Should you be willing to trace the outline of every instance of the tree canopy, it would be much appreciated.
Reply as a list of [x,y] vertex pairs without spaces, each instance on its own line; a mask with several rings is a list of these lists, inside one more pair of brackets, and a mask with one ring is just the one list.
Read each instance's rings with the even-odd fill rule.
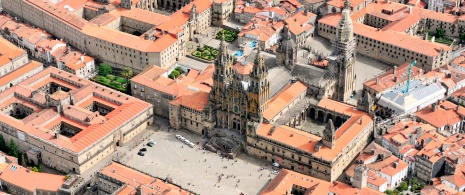
[[113,70],[109,64],[105,63],[101,63],[99,66],[99,74],[103,76],[105,76],[112,73],[113,71]]

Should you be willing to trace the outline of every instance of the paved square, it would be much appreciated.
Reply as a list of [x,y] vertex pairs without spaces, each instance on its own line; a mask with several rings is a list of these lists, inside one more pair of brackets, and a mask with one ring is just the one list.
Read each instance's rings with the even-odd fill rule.
[[[193,148],[188,147],[187,145],[175,138],[175,134],[180,134],[194,143],[206,141],[197,135],[192,134],[186,131],[167,132],[165,126],[164,130],[157,131],[148,138],[158,143],[152,147],[143,146],[147,141],[142,142],[131,151],[126,151],[126,156],[133,156],[122,163],[162,179],[171,178],[173,183],[191,191],[204,195],[215,194],[230,195],[239,195],[241,192],[247,195],[252,194],[258,194],[268,183],[275,175],[271,174],[271,167],[267,162],[249,157],[244,154],[240,154],[237,158],[233,160],[221,159],[217,154],[206,151],[200,149],[201,146],[197,145]],[[137,155],[138,150],[143,147],[148,148],[144,156]],[[262,162],[266,169],[259,171]],[[218,181],[219,174],[224,174],[220,181]],[[133,144],[128,144],[128,147],[122,147],[126,150]],[[234,176],[227,178],[229,175]]]

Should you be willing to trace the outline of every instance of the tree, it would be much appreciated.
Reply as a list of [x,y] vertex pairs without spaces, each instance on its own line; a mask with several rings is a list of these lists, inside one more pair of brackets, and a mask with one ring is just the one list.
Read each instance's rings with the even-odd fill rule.
[[120,74],[122,77],[126,78],[126,82],[128,83],[130,78],[132,77],[133,73],[133,72],[130,68],[127,67],[123,68],[123,69]]
[[388,189],[388,191],[387,189],[384,193],[389,195],[393,195],[395,193],[393,191]]
[[402,181],[397,189],[401,192],[404,191],[408,189],[408,185],[407,182],[403,181],[403,183]]
[[462,41],[465,41],[465,34],[461,34],[459,35],[460,41],[464,42]]
[[19,152],[17,146],[12,138],[10,141],[10,155],[15,157],[18,158],[19,156]]
[[38,168],[37,167],[33,167],[32,166],[31,171],[35,172],[39,172]]
[[441,28],[439,28],[436,30],[436,34],[437,38],[443,38],[445,35],[445,30]]
[[2,134],[0,132],[0,150],[4,152],[7,152],[7,149],[5,141]]
[[103,76],[106,76],[107,74],[111,74],[113,71],[110,65],[105,63],[101,63],[99,66],[99,74]]
[[27,166],[24,153],[22,153],[21,156],[21,164],[24,168],[25,167]]

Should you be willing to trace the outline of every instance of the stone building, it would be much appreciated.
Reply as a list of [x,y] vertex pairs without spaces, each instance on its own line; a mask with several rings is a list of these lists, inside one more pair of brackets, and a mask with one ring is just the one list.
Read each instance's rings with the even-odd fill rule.
[[350,14],[350,2],[346,0],[344,10],[342,11],[342,15],[337,25],[336,34],[336,38],[333,45],[335,51],[329,58],[329,64],[327,69],[326,69],[323,81],[324,85],[325,93],[321,95],[341,101],[346,101],[354,94],[355,86],[355,80],[356,76],[354,70],[356,54],[356,42],[354,34],[354,28]]
[[294,66],[297,62],[297,45],[293,39],[291,38],[291,34],[288,28],[284,26],[283,35],[281,41],[279,42],[278,47],[276,51],[276,61],[278,66],[283,66],[287,68],[288,70],[292,70]]
[[229,21],[233,15],[233,8],[234,10],[233,0],[213,0],[212,14],[212,24],[218,26],[222,26],[224,23],[225,22]]
[[27,152],[28,159],[32,159],[38,164],[44,165],[66,173],[71,172],[81,174],[92,167],[119,147],[127,143],[135,136],[151,124],[153,120],[153,114],[152,105],[114,90],[93,83],[53,67],[49,67],[5,91],[0,94],[0,113],[2,117],[1,132],[7,143],[13,140],[18,144],[19,151],[23,153]]
[[[122,1],[120,8],[91,1],[82,1],[78,2],[84,9],[84,13],[90,12],[88,16],[84,15],[89,21],[82,18],[77,14],[66,9],[60,9],[45,0],[9,0],[2,2],[5,11],[47,31],[57,37],[62,39],[74,47],[119,69],[126,67],[132,68],[134,72],[140,72],[153,64],[163,67],[168,67],[174,64],[176,60],[186,55],[186,42],[194,38],[194,35],[202,32],[212,24],[212,1],[196,0],[187,4],[175,13],[169,17],[149,11],[135,7],[133,1]],[[94,12],[95,9],[100,10],[108,10],[105,12]],[[176,7],[185,3],[176,2]],[[66,1],[63,6],[67,5]]]
[[[455,25],[461,21],[455,16],[438,13],[416,8],[409,8],[405,5],[392,2],[387,3],[383,1],[380,1],[371,3],[365,8],[358,12],[354,12],[351,16],[354,27],[354,36],[356,39],[356,48],[358,53],[381,61],[395,65],[417,61],[416,66],[426,71],[430,71],[450,62],[452,48],[444,44],[422,39],[416,36],[410,36],[419,32],[423,34],[421,27],[435,33],[442,23],[444,29],[457,29],[461,28]],[[318,34],[331,40],[335,40],[337,21],[340,20],[341,15],[337,13],[335,14],[328,14],[318,21]],[[450,30],[446,36],[458,36],[457,31]],[[407,29],[416,25],[420,26],[416,29],[409,30]],[[399,18],[407,18],[394,22]]]
[[248,130],[246,152],[250,154],[273,163],[278,163],[280,166],[324,180],[332,182],[338,178],[349,165],[352,160],[356,157],[371,140],[373,129],[373,121],[369,115],[361,111],[357,110],[352,106],[329,99],[322,99],[317,106],[311,106],[306,110],[310,117],[315,117],[319,120],[326,123],[326,127],[322,133],[311,133],[283,125],[274,125],[266,122],[251,124],[252,127]]

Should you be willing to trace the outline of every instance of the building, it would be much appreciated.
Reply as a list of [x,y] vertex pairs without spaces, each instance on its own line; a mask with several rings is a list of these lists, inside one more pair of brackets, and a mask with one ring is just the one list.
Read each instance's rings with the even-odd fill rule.
[[[153,6],[147,6],[148,1],[139,1],[146,6],[139,4],[142,9],[138,8],[137,3],[127,0],[121,1],[120,5],[106,4],[89,0],[77,2],[70,7],[83,7],[83,15],[66,8],[71,1],[67,1],[57,6],[45,0],[7,0],[2,3],[4,10],[9,13],[45,30],[83,52],[110,64],[115,68],[121,69],[125,67],[132,68],[134,72],[140,72],[154,64],[161,67],[168,67],[174,64],[176,60],[186,55],[186,41],[193,39],[194,34],[199,34],[211,25],[213,12],[222,12],[228,9],[223,7],[231,5],[226,4],[212,8],[212,0],[196,0],[189,3],[176,2],[175,6],[186,5],[169,17],[149,11]],[[165,4],[173,5],[168,0]],[[212,10],[216,8],[221,8],[221,10]]]
[[463,165],[459,165],[453,174],[451,175],[442,176],[440,179],[443,184],[459,192],[464,192],[465,190],[465,166],[464,168],[465,165],[461,164]]
[[415,113],[419,121],[425,123],[430,124],[436,128],[437,132],[447,137],[454,134],[458,133],[463,130],[463,126],[465,115],[465,108],[459,105],[457,105],[449,101],[439,101],[434,104]]
[[214,10],[212,18],[212,24],[216,25],[217,26],[221,26],[226,22],[230,20],[233,16],[233,11],[234,7],[233,2],[232,0],[213,0],[213,10]]
[[442,152],[444,148],[443,147],[443,143],[446,143],[446,138],[438,133],[433,132],[429,132],[418,138],[417,140],[419,151],[415,156],[415,176],[420,179],[426,182],[430,182],[434,178],[443,175],[443,169],[445,161],[445,157]]
[[[353,21],[354,29],[353,33],[357,41],[357,46],[356,48],[358,53],[387,63],[395,65],[417,61],[416,65],[426,71],[430,71],[448,63],[451,59],[451,47],[437,42],[426,40],[416,36],[413,36],[418,30],[422,36],[424,31],[419,27],[425,24],[424,30],[428,30],[434,33],[441,23],[445,24],[443,29],[459,29],[462,24],[458,17],[450,15],[438,13],[418,8],[410,8],[403,4],[392,2],[378,1],[369,4],[361,10],[352,12],[351,17]],[[337,24],[341,17],[340,13],[328,14],[318,21],[318,34],[321,36],[331,40],[335,40]],[[458,30],[447,30],[447,36],[458,36]]]
[[30,61],[28,58],[27,52],[19,48],[5,39],[0,38],[0,92],[4,91],[26,79],[39,72],[43,70],[43,65],[35,61]]
[[105,157],[111,154],[118,147],[126,143],[152,123],[153,108],[150,104],[108,88],[99,85],[53,67],[50,67],[40,72],[31,76],[20,83],[0,93],[0,115],[2,115],[1,132],[7,143],[13,140],[17,143],[20,152],[27,152],[28,159],[63,172],[83,173]]
[[96,72],[94,58],[77,51],[72,51],[70,47],[67,47],[66,42],[52,39],[50,35],[40,29],[32,27],[26,24],[18,22],[10,16],[6,15],[0,15],[0,34],[13,43],[26,50],[28,55],[33,56],[39,60],[44,61],[45,65],[51,65],[65,71],[69,72],[82,78],[93,76]]
[[355,159],[355,163],[349,168],[347,169],[346,173],[347,179],[346,177],[347,182],[355,186],[360,185],[357,181],[357,173],[360,172],[361,167],[369,169],[369,173],[371,172],[370,178],[368,180],[368,187],[383,192],[389,189],[395,189],[401,182],[407,178],[408,172],[408,164],[395,156],[391,152],[377,144],[373,142],[367,146],[359,156]]
[[444,98],[446,93],[446,89],[442,86],[441,82],[435,79],[431,80],[423,79],[415,79],[389,91],[383,93],[379,99],[378,104],[378,109],[377,113],[383,117],[388,118],[395,115],[407,114],[416,112]]
[[261,193],[261,195],[275,195],[298,194],[309,195],[332,194],[342,194],[377,195],[381,195],[382,193],[378,191],[373,190],[367,187],[358,188],[349,186],[346,184],[339,182],[330,183],[330,182],[322,180],[306,175],[302,174],[286,169],[282,169],[276,176],[266,187]]
[[98,172],[97,172],[96,176],[98,179],[97,184],[99,188],[98,194],[154,194],[158,193],[163,194],[170,194],[189,195],[193,194],[173,184],[171,184],[160,179],[148,175],[140,172],[129,167],[119,164],[115,162],[111,162],[111,163]]
[[154,114],[169,119],[172,127],[178,129],[183,128],[201,134],[205,134],[203,121],[206,119],[203,111],[209,100],[209,93],[213,84],[212,76],[214,71],[214,66],[210,64],[207,68],[201,71],[193,69],[185,69],[186,74],[180,76],[175,79],[170,79],[168,70],[155,66],[144,71],[131,79],[131,90],[133,96],[150,103],[154,105]]
[[283,31],[283,37],[279,43],[276,52],[276,57],[277,65],[279,66],[283,66],[290,70],[292,70],[297,62],[297,45],[293,39],[290,37],[292,36],[290,32],[289,28],[285,27]]
[[287,126],[277,126],[265,122],[258,124],[256,131],[248,132],[247,141],[247,153],[280,165],[285,168],[313,176],[320,179],[332,182],[338,178],[349,165],[349,164],[363,149],[370,141],[372,134],[373,121],[368,114],[356,109],[352,106],[329,99],[322,99],[317,106],[310,105],[309,112],[309,116],[323,122],[327,122],[323,134],[316,135],[297,129]]
[[332,98],[344,102],[351,98],[355,91],[355,80],[356,76],[354,70],[356,55],[356,44],[357,42],[354,35],[354,28],[352,20],[350,16],[350,1],[345,0],[344,4],[345,6],[337,26],[336,38],[333,45],[335,49],[332,55],[328,57],[329,64],[327,69],[326,69],[323,81],[325,86],[325,93],[319,95],[324,95],[324,97]]
[[0,179],[2,191],[7,192],[13,194],[58,194],[59,189],[65,182],[65,176],[31,171],[30,168],[23,167],[15,162],[10,161],[10,157],[3,154],[0,157],[0,169],[2,173],[0,176]]
[[[409,63],[404,63],[398,67],[396,66],[377,76],[367,81],[363,82],[363,91],[369,93],[373,97],[378,97],[382,93],[390,90],[404,84],[407,80],[408,76],[408,71]],[[411,78],[416,79],[421,75],[423,75],[423,71],[418,67],[414,66],[411,70],[410,75]]]

